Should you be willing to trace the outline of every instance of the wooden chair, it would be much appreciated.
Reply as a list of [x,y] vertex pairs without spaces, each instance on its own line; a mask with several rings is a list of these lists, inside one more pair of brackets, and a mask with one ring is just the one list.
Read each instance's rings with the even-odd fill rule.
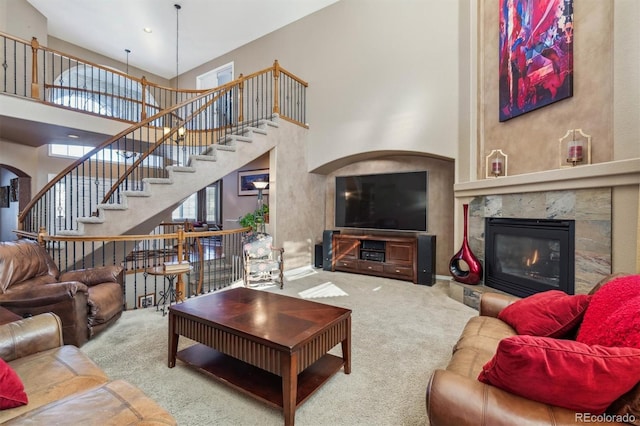
[[243,242],[243,251],[244,283],[247,288],[255,283],[274,282],[278,282],[281,288],[283,288],[283,257],[284,249],[272,247],[273,237],[265,233],[251,233],[246,236]]

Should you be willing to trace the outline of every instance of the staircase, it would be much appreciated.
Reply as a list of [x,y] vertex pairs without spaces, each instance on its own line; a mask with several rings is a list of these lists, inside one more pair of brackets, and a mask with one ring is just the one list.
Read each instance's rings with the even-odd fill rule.
[[[62,171],[42,188],[19,215],[19,228],[26,234],[37,234],[44,228],[48,234],[69,237],[86,237],[148,234],[188,196],[231,173],[271,150],[280,143],[287,144],[296,138],[290,130],[277,129],[284,123],[306,129],[305,94],[307,83],[285,70],[275,61],[273,66],[239,78],[214,89],[180,92],[154,86],[145,81],[130,81],[141,86],[143,92],[152,91],[156,97],[128,98],[100,92],[100,98],[107,98],[114,111],[124,111],[133,108],[140,113],[130,127],[111,137]],[[66,88],[70,95],[85,96],[86,88]],[[161,105],[146,106],[145,99],[162,99]],[[116,77],[131,78],[105,69]]]
[[121,194],[118,204],[99,204],[97,208],[98,216],[81,217],[77,218],[78,228],[73,230],[60,230],[57,235],[76,236],[90,236],[136,234],[147,234],[172,210],[191,194],[222,178],[271,150],[277,145],[278,137],[277,133],[279,117],[275,113],[270,120],[260,120],[256,127],[246,127],[241,135],[228,135],[222,143],[210,145],[208,149],[199,155],[193,155],[188,158],[187,166],[167,166],[168,178],[144,178],[142,191],[126,191]]

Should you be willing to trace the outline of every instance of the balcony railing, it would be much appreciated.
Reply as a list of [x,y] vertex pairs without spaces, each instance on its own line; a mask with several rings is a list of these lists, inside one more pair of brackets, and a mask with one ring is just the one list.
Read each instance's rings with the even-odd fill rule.
[[77,237],[49,235],[45,232],[35,233],[17,231],[18,237],[37,240],[49,253],[61,272],[107,265],[121,265],[125,270],[124,298],[127,309],[138,309],[160,301],[162,294],[166,293],[168,284],[163,276],[150,273],[155,268],[162,268],[165,262],[188,261],[191,267],[190,272],[177,275],[176,285],[177,299],[182,300],[199,295],[209,293],[227,287],[242,279],[242,238],[250,228],[245,228],[227,231],[212,231],[184,232],[181,224],[162,224],[149,235],[126,235],[110,237]]
[[136,78],[116,69],[105,67],[40,45],[35,37],[29,42],[0,32],[3,64],[2,77],[0,88],[3,93],[37,100],[60,107],[111,118],[132,123],[137,122],[201,93],[206,90],[178,90],[153,83],[144,78]]
[[126,191],[144,191],[143,178],[168,178],[167,166],[186,166],[193,155],[210,155],[214,144],[228,144],[231,135],[241,135],[250,127],[277,114],[284,120],[306,127],[306,82],[280,67],[277,61],[270,67],[246,76],[240,75],[238,79],[216,88],[203,91],[176,90],[155,85],[147,81],[40,46],[36,39],[28,42],[0,33],[0,40],[3,44],[3,62],[1,91],[6,94],[31,98],[57,107],[68,108],[134,123],[130,128],[110,138],[65,169],[42,188],[19,215],[19,229],[28,232],[37,232],[44,227],[51,235],[78,230],[77,218],[96,216],[99,204],[118,204]]

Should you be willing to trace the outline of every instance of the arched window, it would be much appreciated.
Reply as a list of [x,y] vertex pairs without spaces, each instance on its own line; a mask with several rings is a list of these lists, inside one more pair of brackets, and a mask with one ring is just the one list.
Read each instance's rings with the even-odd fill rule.
[[[134,122],[141,121],[142,100],[143,92],[141,83],[114,72],[86,64],[82,64],[70,68],[61,73],[56,80],[56,86],[48,90],[48,102],[80,110]],[[151,116],[158,111],[155,99],[146,91],[147,116]]]

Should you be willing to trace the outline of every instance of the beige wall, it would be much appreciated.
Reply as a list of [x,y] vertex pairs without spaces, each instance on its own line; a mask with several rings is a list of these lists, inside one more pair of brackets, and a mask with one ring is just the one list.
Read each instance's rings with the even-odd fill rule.
[[[618,160],[626,158],[640,157],[640,27],[637,23],[640,19],[640,1],[634,0],[615,0],[614,5],[614,36],[614,60],[613,64],[614,86],[613,98],[614,102],[613,110],[614,134],[614,159]],[[640,260],[637,265],[640,269]]]
[[42,44],[46,45],[47,33],[47,19],[25,0],[4,0],[0,2],[0,30],[13,36],[29,41],[32,37],[36,37]]
[[[459,93],[461,82],[469,81],[469,66],[463,66],[465,77],[459,76],[459,34],[468,34],[469,0],[461,0],[466,9],[460,10],[459,1],[342,0],[337,3],[181,75],[179,80],[188,87],[195,87],[197,76],[233,60],[236,76],[270,66],[276,58],[282,66],[310,83],[307,93],[307,119],[310,129],[306,138],[306,157],[303,163],[284,157],[289,154],[281,148],[271,155],[282,165],[275,175],[280,180],[286,176],[291,185],[291,193],[279,190],[278,197],[287,196],[287,202],[279,199],[277,206],[317,205],[317,209],[287,210],[291,215],[285,219],[281,210],[277,215],[277,237],[285,243],[290,241],[296,254],[294,263],[312,263],[313,243],[320,241],[323,227],[333,227],[323,217],[326,206],[324,188],[334,175],[324,176],[351,164],[358,168],[368,164],[386,164],[383,171],[399,171],[414,163],[446,164],[450,179],[430,187],[430,200],[446,199],[447,218],[453,205],[453,162],[446,160],[456,158],[460,133],[469,133],[469,121],[466,117],[471,107],[468,86],[463,94]],[[441,208],[430,208],[430,223],[435,220],[438,242],[438,274],[448,274],[447,263],[453,250],[452,223],[438,217],[444,214]],[[390,156],[404,156],[406,163],[387,160]],[[308,187],[301,191],[300,182]],[[306,174],[313,178],[301,180]],[[321,184],[313,185],[314,179]]]
[[640,157],[639,83],[640,55],[638,47],[640,35],[637,23],[638,2],[626,0],[583,0],[575,2],[574,11],[575,32],[573,96],[501,123],[498,119],[498,8],[495,1],[479,0],[478,103],[477,179],[484,178],[484,158],[493,149],[502,148],[509,156],[509,175],[555,169],[559,167],[559,139],[570,129],[581,129],[592,136],[592,163]]
[[[240,227],[238,219],[247,213],[255,210],[257,206],[257,196],[238,196],[238,175],[236,171],[222,178],[223,198],[222,202],[223,210],[223,216],[222,221],[223,229],[234,229]],[[269,169],[269,154],[264,155],[241,168],[237,171],[264,169]],[[269,196],[265,194],[264,203],[269,204]]]
[[[490,147],[502,147],[509,153],[511,174],[554,168],[557,163],[557,140],[569,128],[580,127],[594,136],[594,161],[640,157],[638,108],[639,98],[640,28],[633,17],[638,15],[638,0],[576,0],[575,17],[582,24],[577,29],[575,55],[576,78],[574,97],[503,123],[497,121],[497,7],[491,0],[342,0],[337,3],[180,76],[180,84],[195,86],[195,77],[233,60],[237,75],[270,66],[275,58],[285,67],[310,83],[307,100],[310,131],[306,141],[305,169],[327,174],[353,163],[393,154],[427,154],[435,158],[456,159],[456,182],[468,181],[484,175],[481,165]],[[9,0],[0,6],[14,14],[34,9],[23,0]],[[46,31],[29,23],[21,32],[10,31],[25,38]],[[75,49],[70,44],[51,38],[56,48]],[[287,224],[309,223],[309,217],[294,217]],[[36,13],[28,22],[47,22]],[[452,188],[442,187],[445,196],[452,196]],[[8,30],[9,20],[4,16],[0,22]],[[287,173],[284,167],[278,174],[280,178]]]
[[307,148],[309,152],[307,168],[311,171],[326,173],[350,163],[349,157],[363,153],[383,153],[389,150],[410,153],[427,153],[438,157],[455,158],[458,144],[459,105],[458,62],[459,13],[457,1],[343,0],[182,75],[180,82],[195,87],[195,77],[233,60],[236,74],[247,73],[270,66],[276,58],[283,67],[309,82],[307,94],[307,108],[310,131]]
[[[640,185],[627,185],[613,188],[612,197],[612,272],[640,273]],[[634,231],[634,225],[638,228]]]
[[[436,236],[436,273],[440,275],[449,275],[448,267],[450,259],[454,252],[453,239],[453,195],[451,191],[454,181],[454,161],[415,156],[389,156],[379,159],[362,161],[343,167],[328,175],[325,184],[325,202],[326,206],[325,221],[326,229],[340,229],[335,227],[335,177],[351,175],[405,171],[428,171],[428,227],[427,234]],[[351,233],[357,233],[357,230],[347,229]],[[376,233],[383,233],[383,231],[370,231]]]
[[[501,123],[498,120],[498,8],[494,0],[471,0],[477,5],[478,45],[470,44],[469,56],[478,58],[477,81],[477,120],[475,126],[476,141],[472,135],[468,143],[461,141],[461,160],[467,151],[473,160],[473,151],[477,152],[473,168],[477,172],[465,175],[464,171],[459,173],[459,182],[485,179],[484,158],[493,149],[502,148],[509,156],[509,174],[513,175],[559,169],[559,139],[570,129],[580,128],[593,137],[593,164],[640,157],[640,27],[636,24],[640,11],[640,2],[633,0],[582,0],[574,2],[574,20],[576,24],[574,51],[574,96]],[[637,271],[640,267],[636,254],[640,249],[640,233],[629,232],[629,223],[639,223],[638,199],[640,188],[637,184],[626,187],[617,187],[613,189],[612,271]],[[461,238],[461,217],[456,219],[456,241]],[[464,57],[466,53],[463,48],[460,53]]]
[[[126,53],[123,47],[122,54],[122,58],[113,59],[54,37],[48,36],[48,47],[69,55],[75,56],[89,62],[96,64],[111,67],[126,73]],[[139,78],[145,77],[149,81],[164,87],[172,87],[170,81],[166,79],[146,71],[136,68],[130,64],[128,69],[131,76]],[[134,55],[133,51],[130,55]]]

